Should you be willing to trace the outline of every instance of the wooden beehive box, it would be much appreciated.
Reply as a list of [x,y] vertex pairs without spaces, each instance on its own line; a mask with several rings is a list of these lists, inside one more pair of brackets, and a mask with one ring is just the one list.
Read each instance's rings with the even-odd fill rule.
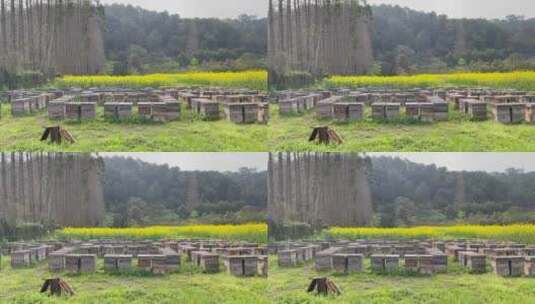
[[443,100],[442,99],[438,100],[436,98],[432,100],[434,115],[434,120],[439,121],[444,121],[448,120],[449,112],[449,108],[448,103]]
[[11,264],[12,268],[30,267],[32,263],[31,256],[31,252],[28,250],[17,250],[19,251],[15,251],[11,252]]
[[278,251],[278,263],[279,267],[292,267],[297,265],[297,251],[295,250],[280,250],[282,251]]
[[96,116],[96,103],[94,102],[81,102],[79,103],[80,111],[80,119],[94,119]]
[[296,114],[298,113],[298,108],[297,104],[296,99],[292,98],[292,99],[283,100],[279,101],[279,114],[282,116]]
[[315,108],[316,116],[319,119],[332,119],[334,114],[333,113],[333,104],[331,100],[323,100],[317,103]]
[[518,256],[492,256],[491,263],[495,274],[499,276],[506,277],[517,277],[521,276],[524,272],[524,257]]
[[65,119],[66,111],[65,102],[63,101],[50,101],[48,105],[48,118],[52,120],[61,120]]
[[525,106],[525,117],[526,115],[525,121],[530,123],[533,124],[535,123],[535,103],[527,103]]
[[416,103],[410,102],[405,104],[405,114],[407,118],[411,119],[415,119],[415,120],[419,119],[419,103]]
[[492,106],[492,114],[494,119],[499,122],[507,124],[515,123],[519,123],[525,120],[525,104],[521,103],[493,103]]
[[205,253],[201,255],[200,260],[200,266],[203,272],[208,273],[216,273],[220,271],[219,256],[219,255],[211,253]]
[[433,103],[425,102],[419,104],[419,116],[421,121],[426,122],[433,122],[435,119],[435,113]]
[[534,277],[535,275],[535,256],[527,256],[525,257],[524,266],[524,275],[530,277]]
[[75,274],[79,273],[81,268],[81,260],[79,255],[75,254],[69,254],[65,255],[65,269],[68,273]]
[[203,119],[208,120],[218,120],[220,117],[220,113],[219,102],[210,100],[203,100],[200,104],[199,115],[201,115]]
[[470,118],[471,119],[480,121],[487,120],[488,116],[487,115],[487,104],[484,102],[479,101],[475,100],[471,100],[466,103],[467,105],[467,113]]
[[47,259],[48,263],[48,267],[49,271],[54,272],[60,272],[64,270],[65,268],[65,253],[59,252],[54,252],[49,255]]
[[30,113],[30,103],[29,99],[23,98],[25,99],[15,99],[11,101],[11,112],[13,116],[24,115]]
[[174,121],[179,119],[180,117],[181,111],[181,107],[180,102],[179,102],[175,100],[169,100],[165,101],[165,120],[168,121]]
[[364,103],[342,102],[337,103],[333,104],[333,110],[334,118],[339,121],[343,122],[354,121],[359,121],[363,120],[364,116]]
[[104,258],[104,269],[108,271],[128,271],[132,269],[132,262],[133,256],[131,255],[105,255]]
[[140,270],[150,272],[152,268],[152,256],[150,255],[138,255],[137,258],[137,266]]

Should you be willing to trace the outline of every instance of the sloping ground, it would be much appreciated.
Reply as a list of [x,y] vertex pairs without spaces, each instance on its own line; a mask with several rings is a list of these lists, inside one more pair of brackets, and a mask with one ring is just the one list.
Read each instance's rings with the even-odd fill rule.
[[268,299],[268,281],[264,278],[237,278],[225,273],[213,274],[202,274],[193,269],[186,269],[179,273],[170,275],[160,276],[126,275],[128,274],[116,275],[106,274],[101,271],[94,274],[86,274],[77,276],[61,275],[72,286],[77,294],[71,298],[50,298],[46,295],[41,295],[39,291],[45,279],[56,277],[58,275],[49,273],[45,264],[40,265],[33,269],[12,270],[9,265],[9,259],[4,258],[2,262],[2,269],[0,273],[0,283],[2,287],[0,291],[0,303],[18,303],[22,304],[35,303],[73,303],[126,304],[165,303],[174,304],[179,303],[206,304],[240,303],[244,304],[257,303],[270,303]]
[[[398,121],[386,122],[371,121],[370,110],[366,109],[366,117],[365,121],[343,124],[339,124],[329,121],[319,121],[311,112],[303,116],[279,117],[277,106],[272,106],[268,147],[270,151],[303,151],[356,152],[510,152],[530,152],[535,151],[535,126],[527,124],[513,125],[504,125],[490,120],[482,122],[474,122],[462,116],[456,111],[450,111],[450,120],[445,122],[425,123],[413,122],[402,119]],[[314,127],[330,125],[337,133],[343,137],[344,143],[338,146],[326,146],[309,143],[308,139]]]
[[189,111],[182,110],[182,116],[179,121],[164,123],[150,123],[138,121],[115,122],[103,119],[102,108],[97,111],[97,119],[89,121],[60,123],[77,139],[76,145],[64,144],[60,146],[39,142],[45,127],[54,126],[59,123],[47,119],[46,111],[34,115],[22,117],[12,117],[10,113],[10,107],[4,104],[2,108],[2,115],[0,119],[0,148],[6,151],[52,151],[75,152],[216,152],[237,151],[250,152],[265,151],[265,144],[267,140],[267,127],[263,125],[237,125],[223,119],[218,121],[202,121],[192,116]]
[[[491,273],[480,275],[469,274],[456,263],[450,260],[449,273],[431,276],[385,275],[372,274],[368,269],[361,273],[347,276],[324,273],[320,274],[314,271],[312,264],[290,269],[279,269],[275,257],[270,262],[270,286],[271,302],[276,303],[298,303],[317,304],[335,303],[339,304],[372,303],[398,303],[425,304],[429,303],[442,304],[460,303],[467,304],[496,304],[509,303],[514,304],[535,302],[535,280],[528,278],[501,278]],[[307,294],[306,290],[311,279],[320,276],[330,276],[342,291],[342,295],[338,297],[319,297]],[[364,266],[369,269],[369,261]]]

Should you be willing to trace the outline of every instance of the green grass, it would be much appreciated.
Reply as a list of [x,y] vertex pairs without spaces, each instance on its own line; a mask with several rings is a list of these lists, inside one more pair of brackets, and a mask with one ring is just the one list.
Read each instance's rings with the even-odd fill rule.
[[[431,276],[410,275],[401,273],[389,275],[373,274],[369,269],[369,262],[367,258],[365,265],[366,270],[362,273],[347,275],[338,275],[331,273],[318,273],[313,268],[313,263],[294,268],[278,268],[275,257],[270,262],[270,291],[273,303],[298,304],[334,303],[338,304],[375,303],[379,304],[394,303],[407,303],[416,304],[439,303],[450,304],[454,303],[465,304],[492,304],[505,303],[518,304],[535,302],[535,280],[528,278],[501,278],[491,273],[479,275],[470,274],[459,266],[456,262],[450,261],[448,273]],[[307,294],[306,290],[312,278],[321,276],[327,276],[333,279],[342,291],[342,295],[338,297],[321,297],[311,294]]]
[[103,118],[103,109],[99,108],[96,119],[80,122],[61,122],[60,124],[72,134],[78,142],[72,145],[65,143],[60,146],[47,143],[39,142],[45,126],[56,126],[59,122],[51,121],[47,118],[46,111],[29,116],[21,117],[12,117],[10,113],[10,106],[4,104],[1,111],[2,115],[0,119],[0,148],[4,151],[51,151],[74,152],[216,152],[236,151],[251,152],[265,151],[265,145],[267,133],[267,126],[258,124],[246,125],[238,125],[224,119],[217,121],[204,121],[197,118],[188,111],[183,108],[181,120],[175,122],[161,123],[144,122],[134,119],[123,122],[114,122]]
[[[77,140],[76,144],[53,145],[39,140],[45,126],[51,126],[59,124],[47,119],[46,112],[24,117],[11,117],[9,106],[3,105],[0,121],[0,148],[5,151],[53,151],[76,152],[258,152],[271,151],[394,152],[535,152],[535,126],[530,124],[506,125],[490,120],[482,122],[471,121],[456,111],[451,111],[449,122],[422,123],[402,119],[393,122],[372,121],[368,108],[365,121],[344,124],[331,121],[319,121],[311,112],[302,116],[280,117],[277,106],[272,106],[269,126],[256,124],[248,125],[237,125],[223,119],[218,121],[204,121],[197,118],[188,111],[183,109],[181,120],[162,124],[132,120],[121,122],[115,122],[103,119],[102,108],[97,113],[97,119],[81,122],[62,122],[61,125],[71,132]],[[341,146],[325,146],[307,142],[313,126],[330,125],[345,139]]]
[[[93,274],[76,275],[60,274],[75,290],[76,294],[73,298],[50,298],[46,295],[41,295],[39,291],[44,280],[50,278],[58,277],[58,275],[49,272],[45,263],[29,269],[11,269],[8,258],[4,258],[2,262],[2,268],[0,272],[0,303],[40,304],[57,303],[66,303],[125,304],[160,303],[164,304],[191,303],[207,304],[240,303],[244,304],[257,303],[269,303],[267,289],[268,283],[266,278],[237,278],[225,273],[213,274],[203,274],[194,269],[185,269],[175,274],[164,275],[160,276],[140,273],[122,274],[108,274],[101,270]],[[98,269],[102,269],[102,259],[98,264]]]
[[[273,106],[268,138],[269,151],[286,151],[371,152],[506,152],[510,151],[519,152],[530,152],[535,151],[535,126],[527,124],[511,125],[506,125],[490,120],[482,122],[471,121],[463,115],[456,111],[450,111],[450,120],[445,122],[425,123],[411,121],[402,118],[395,122],[373,121],[370,117],[370,109],[366,109],[366,118],[363,122],[341,123],[317,120],[312,112],[302,116],[281,117],[278,113],[278,106]],[[337,146],[333,145],[327,146],[307,142],[313,127],[330,125],[343,138],[344,144]]]

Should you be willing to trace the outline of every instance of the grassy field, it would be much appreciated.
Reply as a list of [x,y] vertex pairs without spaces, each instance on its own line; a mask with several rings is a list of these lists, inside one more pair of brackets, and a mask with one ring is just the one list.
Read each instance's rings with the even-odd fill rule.
[[265,151],[265,144],[267,140],[267,126],[258,124],[248,125],[238,125],[226,120],[212,121],[202,121],[183,108],[181,120],[175,122],[161,123],[144,122],[135,120],[118,122],[108,120],[103,117],[103,108],[98,108],[97,119],[83,122],[65,122],[61,123],[78,141],[74,144],[64,144],[60,146],[39,142],[45,126],[56,126],[58,122],[50,121],[47,117],[46,111],[35,115],[13,118],[10,113],[10,107],[4,104],[1,111],[2,115],[0,119],[0,148],[4,151],[51,151],[74,152],[218,152],[252,152]]
[[65,76],[56,80],[54,85],[61,88],[79,87],[83,88],[102,87],[144,88],[149,87],[174,86],[180,85],[193,86],[212,86],[236,88],[245,88],[255,90],[267,90],[267,71],[242,71],[240,72],[188,72],[168,74],[135,75],[123,76],[108,76],[104,75],[86,76]]
[[424,74],[409,76],[333,76],[324,80],[323,85],[330,88],[337,87],[364,87],[368,86],[381,87],[409,88],[442,87],[454,86],[469,87],[485,87],[506,89],[531,90],[535,90],[535,71],[515,71],[517,72],[497,73],[462,73],[440,74]]
[[[450,260],[448,274],[439,274],[432,276],[411,275],[402,273],[389,275],[373,274],[369,269],[369,259],[365,260],[365,272],[346,276],[329,273],[317,273],[313,268],[313,264],[309,264],[299,267],[288,269],[282,269],[277,266],[275,257],[270,262],[269,288],[273,303],[311,304],[342,303],[361,304],[377,303],[375,304],[397,303],[426,304],[430,303],[441,304],[500,304],[505,303],[518,304],[535,302],[535,280],[528,278],[501,278],[491,273],[479,275],[469,274],[456,263]],[[305,292],[312,278],[320,276],[327,276],[333,279],[342,291],[342,295],[338,297],[319,297]]]
[[351,228],[333,227],[324,231],[324,236],[333,239],[372,239],[376,238],[387,239],[398,239],[402,238],[411,239],[425,238],[442,239],[468,238],[469,239],[487,239],[535,244],[535,225],[531,224],[516,224],[503,226],[497,225],[484,226],[476,225],[467,225],[438,227],[426,226],[406,228],[377,228],[359,227]]
[[267,243],[267,224],[244,224],[242,225],[202,225],[180,226],[159,226],[140,228],[65,228],[56,232],[56,237],[63,239],[75,239],[79,240],[119,238],[126,239],[149,239],[178,238],[209,238],[229,240],[239,240],[262,243]]
[[[273,106],[268,138],[268,147],[270,151],[297,151],[360,152],[510,152],[530,152],[535,151],[535,126],[527,124],[513,125],[504,125],[490,120],[482,122],[471,121],[463,115],[456,111],[450,111],[449,121],[443,122],[428,123],[416,122],[401,118],[397,121],[373,121],[370,117],[370,109],[366,109],[366,119],[360,122],[344,123],[338,123],[331,121],[323,121],[316,119],[312,113],[300,116],[281,117],[278,113],[278,106]],[[344,140],[344,144],[337,146],[323,146],[307,142],[313,127],[330,125]]]
[[[49,272],[45,263],[30,269],[12,270],[9,264],[9,258],[4,258],[2,262],[2,268],[0,272],[0,303],[21,304],[75,303],[86,304],[92,303],[99,304],[143,304],[147,303],[178,304],[203,304],[240,303],[244,304],[257,303],[270,303],[267,290],[268,286],[267,278],[237,278],[225,273],[213,274],[205,274],[199,273],[198,269],[189,268],[184,265],[182,270],[175,274],[159,276],[138,273],[124,274],[108,274],[100,270],[95,274],[74,275],[60,274],[73,288],[77,294],[71,298],[50,298],[46,295],[41,295],[39,291],[44,280],[59,276]],[[102,270],[102,259],[96,267]]]

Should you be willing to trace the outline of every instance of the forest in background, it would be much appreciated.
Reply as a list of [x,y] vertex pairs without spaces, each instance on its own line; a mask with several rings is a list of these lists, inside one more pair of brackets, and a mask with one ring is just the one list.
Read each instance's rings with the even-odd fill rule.
[[253,222],[264,222],[266,217],[267,199],[267,173],[245,168],[241,169],[237,172],[183,171],[178,168],[161,165],[157,165],[129,158],[118,157],[104,158],[105,168],[103,181],[104,197],[107,213],[106,225],[118,227],[160,224],[205,223],[217,224],[224,223],[233,224]]
[[457,19],[446,16],[393,5],[367,5],[366,1],[353,0],[323,1],[299,0],[270,0],[268,26],[268,56],[271,86],[275,88],[298,87],[312,83],[315,79],[330,75],[409,75],[425,73],[445,73],[457,71],[506,71],[535,69],[535,19],[512,15],[497,19]]
[[535,223],[535,172],[526,172],[516,169],[510,169],[503,173],[469,172],[458,172],[452,171],[432,165],[423,165],[397,158],[383,157],[372,157],[372,164],[373,169],[370,178],[375,215],[373,225],[385,227],[433,224],[469,223],[482,224]]
[[268,220],[271,238],[284,240],[288,238],[301,238],[331,226],[350,227],[364,226],[383,227],[408,227],[421,225],[492,224],[535,223],[535,172],[526,172],[516,169],[509,169],[502,173],[472,172],[458,172],[434,165],[424,165],[399,158],[387,157],[367,157],[349,154],[345,155],[318,153],[271,154],[268,178]]
[[104,36],[107,58],[109,62],[107,72],[115,75],[151,73],[198,69],[215,71],[230,70],[262,69],[266,67],[265,58],[267,50],[267,19],[253,16],[243,15],[235,19],[197,18],[183,18],[178,14],[171,14],[167,12],[156,12],[129,5],[114,4],[104,6],[106,18]]

